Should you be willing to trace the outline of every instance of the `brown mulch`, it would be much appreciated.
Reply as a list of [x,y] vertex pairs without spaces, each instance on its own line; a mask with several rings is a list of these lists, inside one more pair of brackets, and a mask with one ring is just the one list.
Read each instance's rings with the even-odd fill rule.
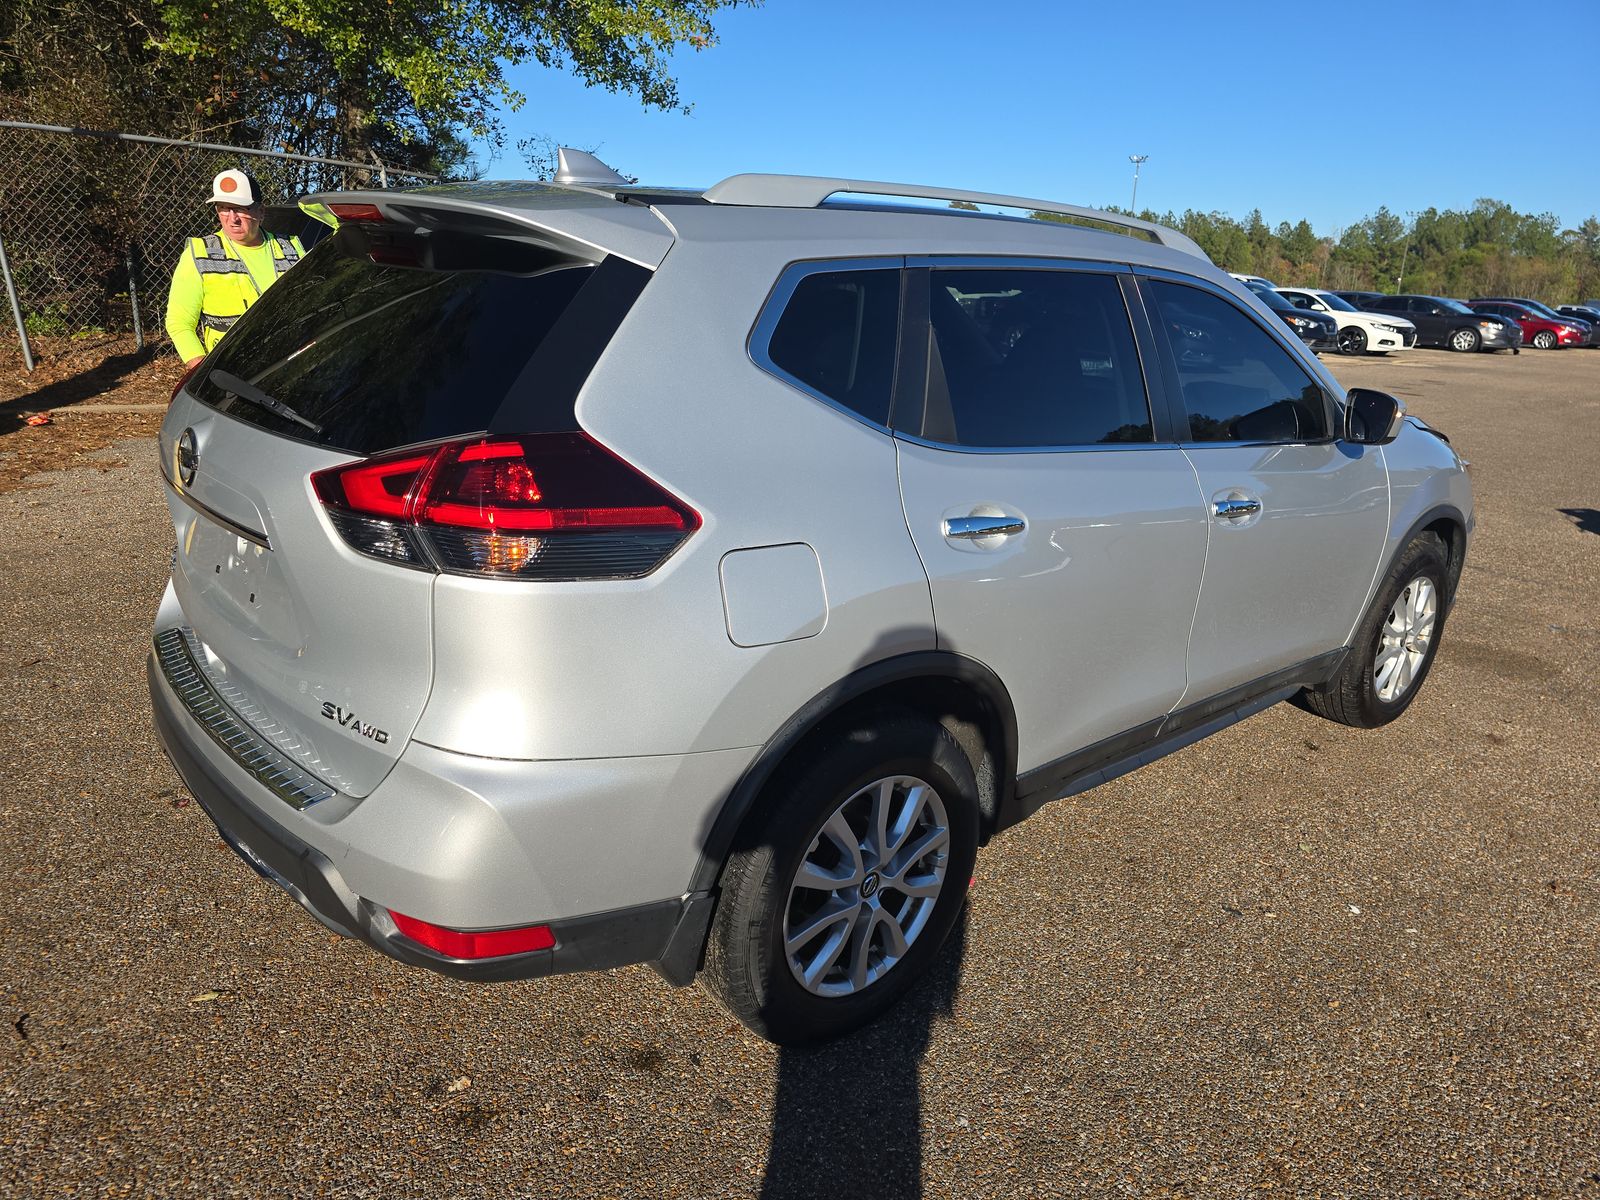
[[[89,465],[105,470],[121,464],[117,458],[103,453],[113,443],[130,438],[155,436],[162,420],[162,412],[75,412],[82,405],[166,405],[181,373],[181,363],[169,352],[136,351],[132,336],[105,336],[92,339],[36,339],[33,346],[37,367],[31,374],[25,370],[18,346],[0,346],[0,492],[47,485],[50,480],[41,473]],[[41,413],[50,415],[50,424],[29,427],[26,418]]]

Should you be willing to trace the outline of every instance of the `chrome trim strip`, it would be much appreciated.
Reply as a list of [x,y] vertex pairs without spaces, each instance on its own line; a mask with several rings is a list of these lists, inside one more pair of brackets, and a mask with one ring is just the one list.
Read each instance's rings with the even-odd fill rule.
[[175,482],[167,472],[163,462],[162,474],[172,492],[194,511],[214,522],[233,534],[265,549],[271,549],[267,535],[244,526],[222,515],[196,499],[187,491]]
[[1128,264],[1087,258],[1003,255],[949,254],[908,256],[906,263],[908,269],[955,269],[959,270],[982,269],[1066,270],[1096,273],[1130,274],[1134,268]]
[[334,789],[311,776],[270,747],[237,718],[200,669],[181,629],[171,628],[156,634],[153,645],[164,676],[187,713],[215,743],[275,796],[299,811],[338,794]]

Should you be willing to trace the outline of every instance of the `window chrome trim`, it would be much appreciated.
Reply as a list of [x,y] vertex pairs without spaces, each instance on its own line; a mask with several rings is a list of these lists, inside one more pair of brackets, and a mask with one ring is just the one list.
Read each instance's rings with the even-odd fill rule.
[[[847,405],[823,393],[779,367],[770,359],[770,341],[799,284],[812,275],[845,271],[888,270],[903,274],[906,261],[903,257],[872,256],[859,258],[834,258],[791,262],[785,267],[772,287],[746,340],[746,352],[751,361],[765,373],[795,388],[809,397],[871,429],[887,434],[893,434],[887,421],[892,415],[894,394],[892,381],[886,422],[882,423],[873,420]],[[895,366],[898,371],[901,314],[897,288]]]
[[1137,452],[1181,449],[1177,442],[1079,443],[1058,445],[1002,446],[966,446],[953,443],[932,441],[904,431],[895,431],[893,436],[899,441],[925,448],[955,453],[993,455]]
[[958,254],[954,255],[923,255],[909,256],[906,260],[907,268],[948,269],[986,269],[1067,270],[1091,273],[1132,274],[1133,268],[1129,264],[1093,259],[1080,259],[1066,256],[1054,257]]
[[[1270,447],[1331,445],[1341,441],[1340,433],[1345,406],[1344,391],[1325,366],[1298,336],[1290,337],[1286,324],[1274,316],[1275,329],[1264,323],[1256,313],[1240,305],[1237,296],[1213,281],[1169,269],[1140,267],[1135,276],[1192,287],[1210,294],[1229,305],[1289,352],[1290,356],[1320,389],[1330,411],[1325,412],[1331,432],[1324,438],[1282,442],[1181,440],[1178,445],[1185,448],[1200,448],[1216,446],[1239,447]],[[1187,409],[1183,402],[1180,383],[1178,402],[1187,420]],[[1153,306],[1152,301],[1144,296],[1140,291],[1148,312]],[[1170,342],[1166,348],[1170,357]]]

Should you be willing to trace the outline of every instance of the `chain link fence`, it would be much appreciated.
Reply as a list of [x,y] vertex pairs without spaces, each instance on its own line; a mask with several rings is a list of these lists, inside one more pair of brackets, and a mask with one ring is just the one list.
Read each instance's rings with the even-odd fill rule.
[[25,365],[32,371],[34,359],[99,339],[134,337],[140,350],[148,343],[166,343],[163,325],[168,284],[187,237],[212,232],[217,222],[207,200],[215,173],[240,166],[257,178],[269,206],[266,227],[276,233],[306,236],[320,231],[295,206],[299,196],[318,191],[410,185],[435,180],[436,176],[359,163],[143,136],[0,121],[0,267]]

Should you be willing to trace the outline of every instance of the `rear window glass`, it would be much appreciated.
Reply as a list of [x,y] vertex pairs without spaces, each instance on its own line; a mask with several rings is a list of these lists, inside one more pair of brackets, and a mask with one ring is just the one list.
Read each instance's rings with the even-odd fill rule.
[[[192,392],[203,403],[284,436],[360,454],[486,429],[540,344],[596,269],[592,264],[559,259],[544,251],[525,254],[526,274],[481,270],[433,270],[375,264],[359,231],[348,228],[327,239],[272,286],[215,348]],[[322,429],[319,433],[230,393],[211,377],[223,371],[251,384]]]
[[887,424],[895,369],[900,277],[896,268],[812,273],[799,282],[771,337],[766,353],[771,364],[811,389],[879,425]]

